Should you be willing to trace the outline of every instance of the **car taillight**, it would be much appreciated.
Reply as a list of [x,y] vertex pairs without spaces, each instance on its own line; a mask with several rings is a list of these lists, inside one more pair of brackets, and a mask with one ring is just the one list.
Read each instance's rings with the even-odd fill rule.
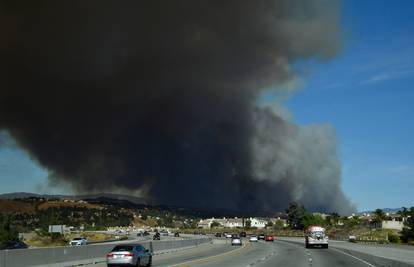
[[126,257],[132,257],[135,255],[132,253],[128,253],[123,255]]
[[112,258],[114,255],[115,254],[109,253],[107,254],[107,258]]

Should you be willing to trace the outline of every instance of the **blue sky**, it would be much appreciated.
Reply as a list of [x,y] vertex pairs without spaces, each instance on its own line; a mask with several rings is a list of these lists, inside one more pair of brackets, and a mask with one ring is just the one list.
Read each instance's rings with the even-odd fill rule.
[[303,88],[289,99],[288,106],[294,115],[295,122],[302,124],[327,123],[332,124],[337,132],[339,143],[338,148],[343,167],[343,187],[345,192],[357,206],[361,210],[384,207],[414,206],[414,123],[414,18],[412,14],[414,2],[409,0],[391,1],[366,0],[362,1],[343,1],[344,48],[341,54],[329,62],[306,64],[306,68],[311,69],[311,73],[306,75]]
[[[344,41],[343,51],[336,57],[328,62],[319,62],[301,63],[296,66],[302,74],[303,87],[290,97],[286,104],[293,114],[295,122],[304,125],[320,123],[328,123],[333,125],[337,132],[339,142],[338,146],[339,156],[343,164],[343,187],[346,194],[357,206],[359,210],[364,210],[382,207],[414,206],[414,123],[414,18],[412,14],[414,7],[414,1],[406,0],[395,1],[375,0],[344,0],[343,5],[343,14],[342,21]],[[32,162],[26,153],[11,145],[4,145],[5,135],[0,133],[0,193],[20,191],[26,191],[46,193],[65,193],[63,189],[47,187],[47,172]]]

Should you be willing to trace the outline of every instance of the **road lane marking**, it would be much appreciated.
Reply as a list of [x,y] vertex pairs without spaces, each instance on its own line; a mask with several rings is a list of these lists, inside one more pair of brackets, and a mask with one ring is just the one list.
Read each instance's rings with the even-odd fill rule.
[[370,263],[362,259],[355,256],[342,251],[331,247],[330,249],[341,253],[348,256],[353,258],[357,260],[366,264],[371,267],[375,267],[377,266],[373,265]]
[[206,263],[210,261],[220,259],[230,255],[239,253],[244,250],[247,249],[248,249],[252,246],[250,242],[245,242],[243,246],[237,249],[232,250],[224,253],[199,259],[189,261],[173,265],[170,266],[173,267],[188,267],[198,264]]

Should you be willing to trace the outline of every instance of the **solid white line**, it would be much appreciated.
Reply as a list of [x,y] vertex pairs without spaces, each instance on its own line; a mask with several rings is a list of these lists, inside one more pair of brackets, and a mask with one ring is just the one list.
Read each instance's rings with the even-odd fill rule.
[[347,253],[337,249],[335,249],[331,247],[330,249],[341,253],[348,256],[360,261],[366,264],[371,267],[377,267],[368,262],[362,259]]

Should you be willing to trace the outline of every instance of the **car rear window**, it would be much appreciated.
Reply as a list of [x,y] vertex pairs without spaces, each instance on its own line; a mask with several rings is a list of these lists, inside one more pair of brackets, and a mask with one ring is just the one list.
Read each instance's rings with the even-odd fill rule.
[[133,246],[117,246],[111,251],[133,251]]

